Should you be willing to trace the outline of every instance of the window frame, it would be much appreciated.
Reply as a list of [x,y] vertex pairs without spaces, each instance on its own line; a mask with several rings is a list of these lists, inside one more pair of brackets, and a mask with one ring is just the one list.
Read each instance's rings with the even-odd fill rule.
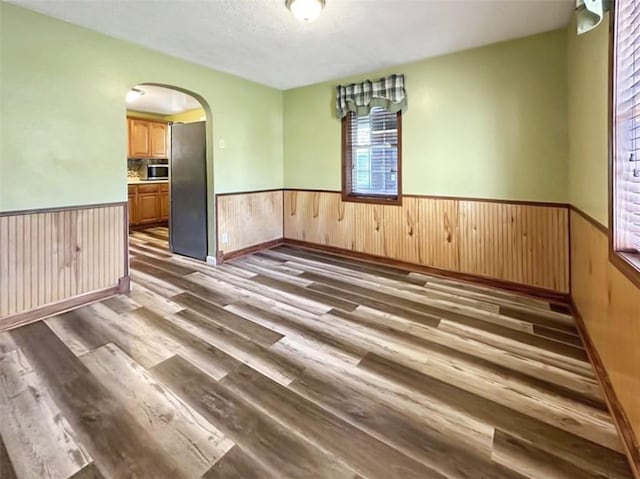
[[350,189],[353,159],[350,151],[348,147],[350,143],[347,141],[350,136],[349,126],[350,122],[350,115],[356,114],[351,112],[342,118],[342,135],[341,139],[342,161],[342,201],[401,206],[402,204],[402,112],[398,110],[397,115],[398,142],[397,145],[397,195],[382,195],[353,193]]
[[617,62],[616,53],[617,42],[616,31],[617,6],[615,2],[610,2],[609,23],[609,81],[608,104],[608,133],[609,137],[608,166],[609,222],[608,234],[609,254],[609,261],[636,286],[640,288],[640,253],[619,250],[616,246],[616,232],[617,228],[616,219],[616,167],[617,163],[616,128],[616,109],[617,101],[616,66]]

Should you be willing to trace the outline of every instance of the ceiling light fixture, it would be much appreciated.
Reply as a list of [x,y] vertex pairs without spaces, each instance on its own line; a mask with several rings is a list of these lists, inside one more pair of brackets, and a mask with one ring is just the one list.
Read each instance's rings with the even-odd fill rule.
[[304,22],[312,22],[318,18],[325,4],[325,0],[286,0],[285,2],[286,6],[297,19]]
[[132,102],[144,95],[145,92],[136,88],[133,88],[127,93],[126,98],[126,102]]

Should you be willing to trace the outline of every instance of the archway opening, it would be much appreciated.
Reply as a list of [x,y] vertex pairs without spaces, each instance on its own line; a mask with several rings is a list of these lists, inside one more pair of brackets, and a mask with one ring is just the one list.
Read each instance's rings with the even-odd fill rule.
[[129,208],[130,244],[134,247],[154,241],[159,248],[164,243],[170,252],[201,260],[211,260],[210,251],[215,251],[215,213],[209,198],[213,197],[213,179],[211,111],[205,100],[197,94],[178,87],[153,83],[142,83],[130,88],[126,97],[127,165],[127,181]]

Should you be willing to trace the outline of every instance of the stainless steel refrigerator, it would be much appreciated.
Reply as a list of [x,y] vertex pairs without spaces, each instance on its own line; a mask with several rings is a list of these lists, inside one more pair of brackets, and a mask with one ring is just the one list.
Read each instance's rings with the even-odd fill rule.
[[170,200],[171,206],[169,228],[170,246],[171,252],[201,260],[206,260],[207,252],[207,192],[206,169],[206,144],[205,121],[185,124],[175,124],[171,125],[170,190]]

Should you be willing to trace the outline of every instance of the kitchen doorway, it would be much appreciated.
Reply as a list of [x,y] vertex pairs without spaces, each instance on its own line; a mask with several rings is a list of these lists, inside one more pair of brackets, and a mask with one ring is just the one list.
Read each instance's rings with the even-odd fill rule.
[[[130,244],[132,248],[150,246],[161,247],[163,243],[170,252],[204,261],[208,259],[208,227],[209,223],[207,153],[207,112],[202,102],[193,95],[177,88],[153,84],[141,84],[133,87],[127,94],[126,100],[127,158],[127,177]],[[140,244],[153,237],[156,245]]]

